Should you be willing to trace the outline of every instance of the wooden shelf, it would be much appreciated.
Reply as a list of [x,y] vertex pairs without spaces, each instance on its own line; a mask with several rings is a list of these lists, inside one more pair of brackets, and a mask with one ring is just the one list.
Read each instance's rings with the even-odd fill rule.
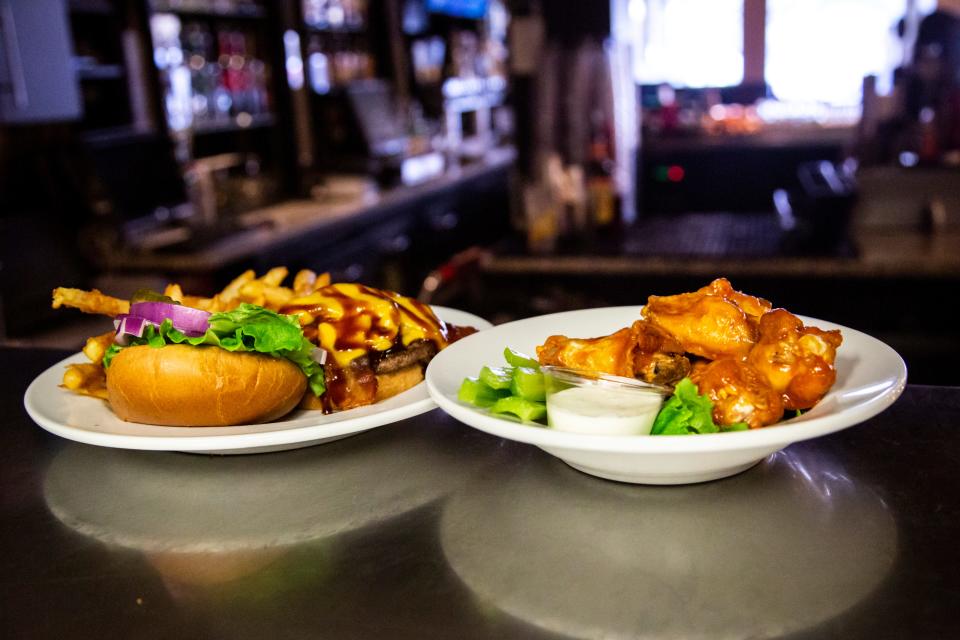
[[87,14],[102,15],[106,16],[115,14],[115,8],[109,0],[70,0],[68,4],[68,8],[70,12],[80,14]]
[[120,65],[103,64],[92,66],[79,66],[77,69],[77,75],[80,80],[111,80],[122,79],[126,76],[124,67]]
[[358,26],[324,27],[314,25],[307,23],[304,25],[306,31],[310,33],[338,35],[339,34],[365,34],[367,31],[367,25]]
[[204,135],[235,132],[251,129],[258,129],[273,126],[276,122],[276,117],[272,114],[261,114],[252,116],[249,124],[241,124],[236,117],[220,122],[203,123],[194,125],[193,130],[194,135]]
[[120,125],[122,126],[100,128],[87,130],[81,134],[83,142],[93,147],[109,147],[115,145],[129,144],[141,139],[147,139],[157,135],[156,132],[150,129],[143,129],[135,127],[131,125]]
[[167,2],[155,2],[150,2],[150,10],[155,13],[173,13],[186,16],[207,17],[221,19],[261,19],[267,16],[266,8],[258,5],[251,5],[239,10],[232,10],[218,9],[213,2],[208,7],[198,6],[173,6]]

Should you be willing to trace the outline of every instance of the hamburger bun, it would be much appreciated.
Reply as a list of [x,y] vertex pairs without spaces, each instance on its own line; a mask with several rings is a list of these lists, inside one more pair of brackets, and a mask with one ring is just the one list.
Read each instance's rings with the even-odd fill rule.
[[424,379],[423,368],[419,365],[415,364],[399,370],[387,373],[380,373],[376,375],[377,379],[377,389],[375,399],[375,403],[398,394],[416,385]]
[[[340,372],[341,375],[346,374],[348,381],[345,386],[345,391],[335,399],[330,397],[330,393],[320,399],[311,393],[305,393],[299,405],[301,409],[335,411],[345,410],[376,403],[394,396],[415,386],[424,379],[423,366],[416,363],[395,371],[374,374],[371,369],[365,368],[359,372],[349,370]],[[374,385],[357,384],[357,380],[365,380],[368,375],[375,379]]]
[[123,420],[165,426],[222,426],[266,422],[279,418],[291,411],[303,397],[308,381],[298,367],[288,360],[257,353],[229,351],[213,346],[167,345],[159,348],[143,345],[125,348],[114,357],[107,371],[106,383],[109,402],[114,412]]

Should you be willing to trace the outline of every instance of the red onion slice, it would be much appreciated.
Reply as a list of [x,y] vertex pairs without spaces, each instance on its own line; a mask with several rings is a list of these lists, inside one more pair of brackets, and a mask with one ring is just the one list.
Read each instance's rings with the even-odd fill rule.
[[130,316],[140,317],[151,323],[159,325],[166,319],[170,319],[174,327],[189,336],[196,336],[203,335],[209,327],[208,319],[211,314],[205,311],[185,306],[160,302],[137,302],[130,305]]
[[125,347],[129,342],[131,337],[142,337],[144,331],[147,325],[158,326],[142,317],[123,314],[115,317],[114,322],[116,329],[115,342]]

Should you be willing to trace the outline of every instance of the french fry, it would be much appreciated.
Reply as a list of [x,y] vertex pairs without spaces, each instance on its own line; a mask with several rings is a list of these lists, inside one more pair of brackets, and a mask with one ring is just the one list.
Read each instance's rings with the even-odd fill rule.
[[184,299],[184,294],[180,285],[176,283],[171,283],[166,285],[163,294],[164,295],[182,304]]
[[288,274],[288,269],[285,267],[274,267],[267,272],[261,279],[266,286],[279,287]]
[[57,309],[63,306],[75,308],[85,313],[107,315],[112,317],[129,312],[129,301],[106,295],[95,289],[88,291],[72,288],[57,287],[52,294],[52,308]]
[[314,271],[307,269],[303,269],[297,273],[294,279],[293,288],[296,297],[309,295],[317,290],[330,284],[330,274],[327,272],[317,275]]
[[264,283],[259,279],[255,279],[243,285],[238,292],[238,298],[240,301],[258,305],[263,305],[266,299],[264,292]]
[[283,287],[279,287],[265,286],[263,292],[265,299],[264,306],[273,310],[278,310],[282,307],[294,297],[294,290]]
[[75,364],[69,365],[62,379],[63,386],[74,393],[107,399],[105,370],[100,364],[88,364]]
[[226,303],[231,303],[238,299],[241,290],[244,285],[254,280],[256,276],[254,270],[247,270],[235,279],[218,295]]
[[317,275],[314,271],[307,269],[302,269],[294,276],[293,289],[297,296],[304,296],[315,291],[315,284],[317,280]]
[[211,312],[211,313],[227,311],[237,306],[237,303],[228,303],[221,299],[218,293],[212,298],[205,298],[194,296],[185,296],[183,303],[185,305]]
[[116,333],[112,331],[100,335],[88,338],[82,351],[92,362],[98,365],[102,362],[105,352],[113,342]]

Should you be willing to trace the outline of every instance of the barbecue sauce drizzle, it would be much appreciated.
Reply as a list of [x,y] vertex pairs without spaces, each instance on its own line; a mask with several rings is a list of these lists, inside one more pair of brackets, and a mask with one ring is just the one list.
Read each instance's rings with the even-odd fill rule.
[[[350,283],[329,285],[302,299],[293,301],[282,312],[289,314],[308,314],[314,320],[303,327],[305,338],[322,347],[319,324],[326,324],[333,328],[336,337],[332,346],[335,351],[363,350],[364,353],[405,347],[403,329],[405,325],[418,327],[423,333],[422,339],[432,340],[440,350],[450,342],[450,327],[437,318],[429,306],[398,294],[357,284]],[[324,364],[326,391],[320,399],[324,413],[330,413],[352,397],[374,397],[376,393],[376,379],[368,356],[361,354],[344,367],[333,357]],[[383,307],[386,301],[394,318],[384,318],[377,306]],[[344,310],[339,319],[329,308],[337,304]],[[387,349],[376,349],[375,344],[383,344],[386,340],[390,341]],[[453,331],[454,338],[461,337],[462,331]],[[378,304],[363,298],[373,298]],[[392,320],[396,326],[387,326]]]

